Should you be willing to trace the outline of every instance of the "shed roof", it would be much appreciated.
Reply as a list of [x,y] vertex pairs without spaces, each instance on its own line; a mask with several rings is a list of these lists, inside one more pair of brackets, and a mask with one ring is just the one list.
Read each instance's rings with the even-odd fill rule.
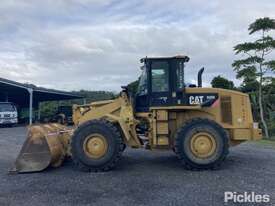
[[8,101],[16,104],[22,107],[25,107],[29,105],[29,91],[32,90],[33,92],[33,103],[35,107],[37,106],[39,102],[47,101],[77,99],[84,98],[80,96],[70,92],[68,92],[40,87],[38,87],[32,84],[25,84],[17,82],[2,78],[0,78],[0,101],[6,101],[8,96]]

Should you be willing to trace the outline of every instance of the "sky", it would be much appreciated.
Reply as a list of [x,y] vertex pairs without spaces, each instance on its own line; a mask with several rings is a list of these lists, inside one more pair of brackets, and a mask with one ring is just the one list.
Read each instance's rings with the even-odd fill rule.
[[221,75],[239,84],[231,65],[234,59],[241,58],[234,55],[233,49],[234,45],[251,39],[247,30],[249,24],[253,22],[256,18],[265,17],[275,18],[275,0],[208,0],[130,0],[9,0],[0,0],[0,77],[24,83],[30,83],[49,88],[68,91],[84,89],[89,90],[96,90],[119,91],[121,86],[137,79],[141,72],[139,60],[146,56],[172,56],[181,54],[189,56],[190,60],[186,65],[186,82],[195,83],[197,72],[201,67],[206,67],[202,82],[208,87],[213,77]]

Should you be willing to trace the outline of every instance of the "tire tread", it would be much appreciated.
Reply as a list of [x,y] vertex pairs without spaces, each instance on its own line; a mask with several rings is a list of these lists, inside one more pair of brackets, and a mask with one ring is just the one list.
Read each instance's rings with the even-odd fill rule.
[[[229,138],[227,133],[219,124],[212,120],[204,118],[193,118],[185,123],[177,132],[175,138],[175,145],[174,143],[175,148],[175,152],[178,158],[187,170],[215,170],[220,168],[222,163],[225,159],[229,152]],[[224,146],[222,154],[218,160],[206,166],[207,165],[200,165],[190,161],[188,157],[183,150],[183,148],[181,144],[182,142],[181,138],[184,138],[184,134],[185,134],[187,129],[196,125],[197,124],[203,124],[210,125],[215,128],[222,138],[223,138]]]
[[[124,146],[123,140],[118,128],[112,123],[104,119],[97,119],[93,120],[90,120],[82,124],[76,129],[72,138],[72,159],[75,166],[78,170],[85,172],[105,172],[110,170],[113,169],[121,158]],[[92,167],[84,163],[75,155],[74,148],[76,147],[76,143],[75,138],[79,138],[78,137],[82,132],[84,128],[89,127],[92,125],[102,125],[108,128],[112,133],[114,135],[113,138],[115,138],[115,145],[116,143],[118,149],[110,161],[109,161],[105,164],[101,166],[96,167]]]

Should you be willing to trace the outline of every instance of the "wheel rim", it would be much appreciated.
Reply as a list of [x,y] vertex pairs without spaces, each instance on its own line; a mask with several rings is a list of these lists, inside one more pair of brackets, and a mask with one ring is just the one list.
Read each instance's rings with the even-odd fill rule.
[[211,134],[203,132],[200,132],[196,134],[191,138],[191,150],[194,156],[198,158],[207,158],[211,156],[215,153],[217,145],[215,139]]
[[103,157],[106,153],[108,148],[108,144],[105,137],[99,134],[95,134],[88,136],[85,140],[83,146],[84,151],[86,155],[92,158],[97,159]]

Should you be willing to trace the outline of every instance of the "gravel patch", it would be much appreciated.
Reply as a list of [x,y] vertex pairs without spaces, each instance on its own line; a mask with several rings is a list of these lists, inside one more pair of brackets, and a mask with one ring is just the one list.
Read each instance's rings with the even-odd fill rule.
[[[274,148],[264,146],[251,143],[246,143],[230,149],[230,154],[222,168],[214,171],[186,171],[180,164],[173,152],[167,151],[161,151],[153,152],[140,149],[126,149],[120,162],[115,170],[103,173],[84,173],[73,169],[73,164],[69,161],[65,162],[63,166],[56,169],[50,168],[43,172],[26,174],[13,175],[9,175],[8,171],[15,159],[26,137],[26,127],[17,127],[13,128],[0,128],[0,205],[19,205],[24,206],[53,205],[63,206],[72,205],[128,205],[169,205],[173,206],[192,205],[224,205],[224,191],[246,192],[254,192],[258,194],[268,194],[272,198],[270,203],[260,205],[275,205],[275,152]],[[252,203],[236,205],[253,205]],[[232,202],[225,205],[234,205]]]

